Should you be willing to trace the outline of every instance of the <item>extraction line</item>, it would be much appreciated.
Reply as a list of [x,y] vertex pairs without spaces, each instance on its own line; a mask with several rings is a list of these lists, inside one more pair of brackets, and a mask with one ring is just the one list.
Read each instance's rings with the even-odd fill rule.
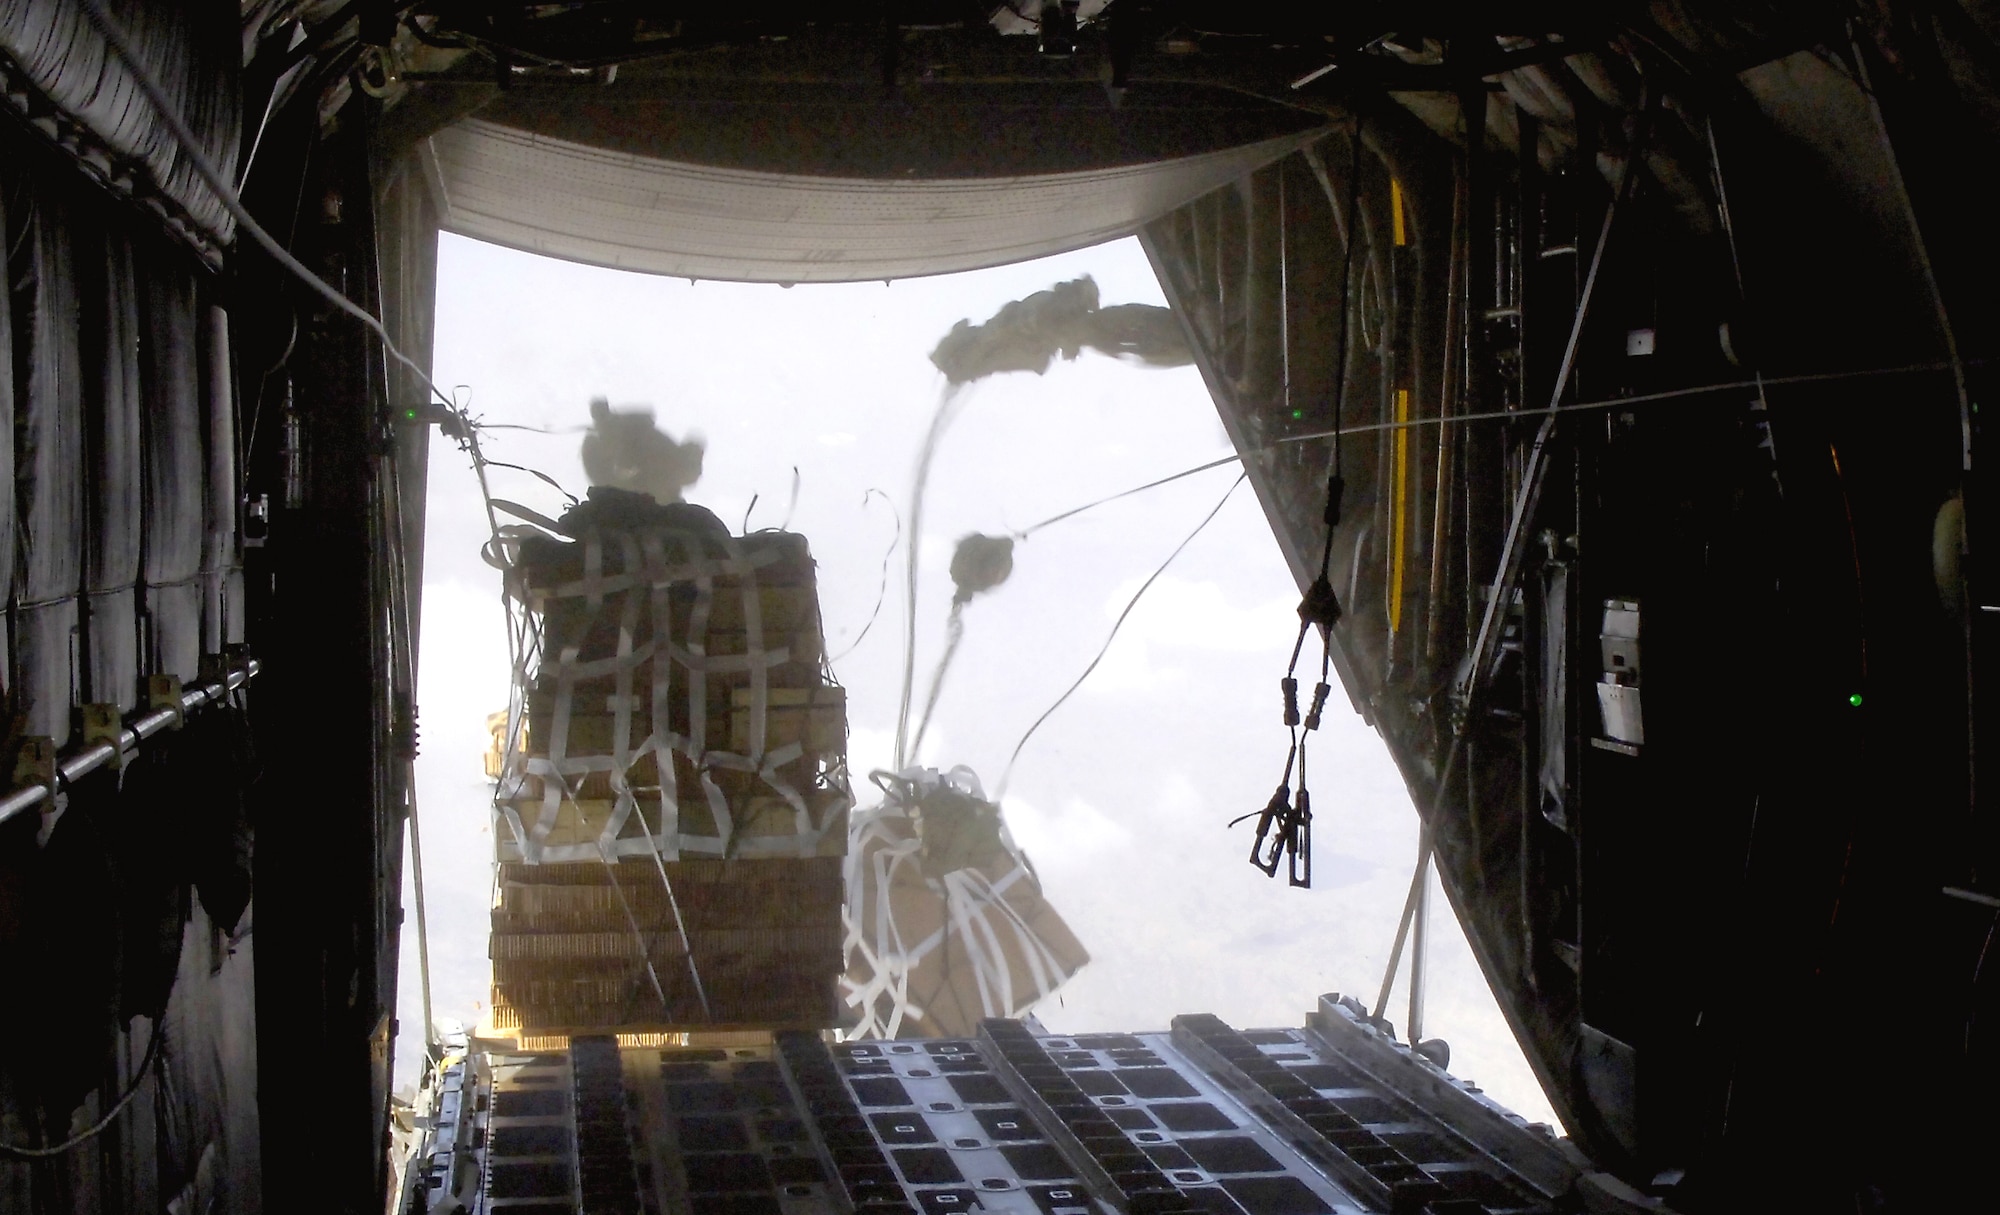
[[[1950,371],[1953,365],[1947,361],[1889,367],[1756,378],[1666,390],[1620,398],[1562,404],[1532,413],[1515,410],[1496,410],[1437,417],[1418,417],[1395,421],[1364,423],[1282,437],[1269,444],[1215,459],[1075,507],[1011,533],[1017,539],[1024,539],[1045,528],[1104,505],[1220,467],[1242,463],[1252,457],[1274,454],[1283,445],[1322,441],[1350,435],[1404,431],[1434,426],[1455,427],[1477,422],[1515,420],[1557,414],[1607,410],[1742,390],[1762,391],[1766,387],[1836,382],[1856,379]],[[1979,360],[1967,360],[1966,366],[1979,366]]]
[[1035,720],[1016,745],[996,786],[993,802],[997,804],[1002,801],[1009,778],[1017,760],[1028,742],[1041,726],[1070,698],[1102,661],[1126,620],[1143,596],[1181,553],[1216,517],[1248,475],[1244,473],[1239,475],[1215,506],[1162,562],[1138,589],[1114,623],[1102,646],[1090,663],[1071,685]]

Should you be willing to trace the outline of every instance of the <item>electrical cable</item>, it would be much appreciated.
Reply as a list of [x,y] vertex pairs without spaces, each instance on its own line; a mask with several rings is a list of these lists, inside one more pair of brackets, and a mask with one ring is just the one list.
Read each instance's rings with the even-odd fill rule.
[[261,374],[248,428],[238,452],[238,463],[239,469],[247,465],[249,454],[255,450],[254,442],[259,426],[263,404],[271,376],[287,364],[295,349],[299,330],[297,313],[293,311],[288,339],[282,354]]
[[454,403],[434,383],[424,369],[398,349],[381,321],[306,267],[255,220],[231,184],[210,159],[143,62],[126,33],[109,14],[103,0],[77,0],[86,15],[119,58],[197,174],[247,234],[297,280],[364,325],[379,339],[386,353],[409,370],[449,407]]
[[1328,514],[1335,516],[1327,521],[1328,532],[1322,564],[1322,578],[1330,564],[1334,529],[1337,522],[1341,482],[1343,414],[1351,354],[1349,338],[1350,315],[1354,309],[1352,297],[1352,275],[1355,251],[1360,241],[1357,230],[1362,122],[1358,120],[1352,135],[1340,295],[1340,316],[1335,352],[1336,359],[1333,410],[1333,446],[1328,493]]
[[1027,743],[1044,723],[1078,690],[1102,661],[1126,620],[1144,595],[1173,562],[1221,511],[1235,491],[1248,477],[1246,472],[1235,479],[1219,501],[1141,585],[1116,619],[1102,646],[1083,672],[1032,724],[1017,743],[999,780],[992,800],[996,805],[1004,798],[1005,790],[1013,769]]
[[1963,1051],[1969,1058],[1973,1049],[1974,1035],[1979,1009],[1979,990],[1984,967],[1996,935],[2000,930],[2000,910],[1996,910],[1974,965],[1971,977],[1971,993],[1963,1037]]
[[0,1156],[28,1160],[48,1159],[66,1154],[102,1133],[125,1111],[151,1074],[159,1060],[165,1035],[164,1024],[165,1012],[164,1007],[160,1016],[154,1019],[146,1053],[123,1094],[96,1123],[59,1144],[38,1148],[30,1148],[0,1141]]

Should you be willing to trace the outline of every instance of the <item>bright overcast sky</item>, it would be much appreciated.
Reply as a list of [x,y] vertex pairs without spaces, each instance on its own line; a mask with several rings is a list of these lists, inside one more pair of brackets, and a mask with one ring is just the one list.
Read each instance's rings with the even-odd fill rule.
[[[1055,1031],[1162,1029],[1176,1013],[1212,1012],[1238,1027],[1299,1025],[1321,992],[1353,992],[1372,1005],[1414,863],[1417,817],[1383,744],[1337,690],[1311,756],[1317,884],[1308,892],[1266,878],[1246,862],[1250,827],[1224,824],[1268,800],[1286,755],[1276,687],[1297,629],[1294,588],[1267,523],[1245,485],[1138,605],[1100,668],[1028,745],[1007,789],[1005,819],[1094,961],[1035,1013]],[[655,409],[663,429],[707,437],[706,474],[686,495],[739,529],[786,525],[811,539],[831,654],[847,648],[870,618],[895,524],[877,489],[906,514],[913,465],[943,382],[925,355],[957,319],[984,320],[1006,301],[1088,273],[1106,302],[1165,302],[1136,240],[978,273],[897,282],[785,288],[654,278],[548,260],[446,235],[440,249],[435,376],[487,423],[580,428],[591,396]],[[1041,376],[1015,372],[976,385],[938,451],[926,504],[919,611],[919,697],[943,642],[951,545],[966,532],[1002,533],[1230,452],[1197,371],[1146,369],[1088,353]],[[477,556],[488,526],[464,455],[434,436],[430,468],[420,682],[424,741],[419,773],[436,1016],[475,1025],[487,999],[486,917],[491,879],[490,788],[481,775],[485,715],[505,706],[508,669],[497,577]],[[966,609],[966,635],[920,758],[926,766],[971,765],[991,790],[1022,732],[1087,665],[1133,592],[1223,495],[1237,475],[1224,467],[1097,509],[1019,544],[1011,581]],[[1451,1042],[1454,1070],[1528,1118],[1554,1121],[1439,893],[1434,908],[1425,1033]],[[835,670],[848,691],[851,765],[865,805],[867,771],[890,764],[901,669],[902,602],[894,572],[879,620]],[[489,431],[488,458],[531,465],[581,495],[579,435]],[[406,924],[399,1053],[405,1080],[421,1046],[413,915]],[[555,516],[563,500],[535,478],[496,470],[494,492]],[[1402,1028],[1407,1000],[1401,980],[1389,1016]]]

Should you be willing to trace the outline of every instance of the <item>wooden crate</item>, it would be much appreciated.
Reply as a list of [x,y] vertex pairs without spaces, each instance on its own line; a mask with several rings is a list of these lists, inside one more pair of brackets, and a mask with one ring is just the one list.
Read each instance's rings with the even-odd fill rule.
[[[684,861],[665,865],[674,900],[653,863],[503,865],[490,945],[495,1024],[529,1033],[584,1032],[675,1032],[717,1025],[822,1028],[834,1021],[834,992],[841,966],[841,857],[792,860]],[[688,965],[690,951],[708,996],[710,1015],[704,1018]],[[648,956],[668,1001],[663,1005],[643,965]],[[689,940],[685,949],[673,914],[676,902]]]
[[[500,804],[520,820],[524,836],[502,829],[500,896],[492,912],[493,1022],[508,1032],[547,1038],[575,1032],[675,1033],[724,1027],[817,1028],[833,1024],[840,951],[841,866],[847,837],[844,694],[826,684],[814,564],[805,537],[776,531],[726,539],[698,511],[593,489],[591,501],[563,520],[574,542],[540,539],[524,542],[514,587],[538,616],[540,664],[525,689],[526,748],[514,756]],[[618,754],[629,760],[618,782],[607,772],[567,771],[559,778],[527,773],[523,758],[563,762]],[[670,753],[676,795],[668,815],[659,803],[666,756],[634,753],[656,731],[679,741]],[[768,709],[761,753],[751,750],[750,709],[761,677]],[[689,969],[691,956],[711,1006],[704,1016]],[[794,742],[801,754],[775,766],[765,756]],[[560,794],[552,822],[541,823],[551,785]],[[566,726],[556,747],[556,708],[567,699]],[[710,805],[711,786],[729,809],[726,824]],[[653,701],[656,675],[667,689],[663,705]],[[807,808],[804,831],[788,791]],[[677,926],[661,867],[681,912]],[[620,811],[620,783],[634,798]],[[695,742],[696,709],[705,725]]]

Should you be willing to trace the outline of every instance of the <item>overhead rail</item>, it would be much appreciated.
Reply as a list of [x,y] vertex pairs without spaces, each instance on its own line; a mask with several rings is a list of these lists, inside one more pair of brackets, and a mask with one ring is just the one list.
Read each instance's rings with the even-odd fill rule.
[[150,676],[148,683],[148,706],[122,721],[110,715],[103,730],[93,729],[92,717],[100,717],[97,706],[86,706],[84,741],[65,758],[55,759],[52,745],[45,739],[24,739],[14,775],[16,787],[0,801],[0,824],[41,805],[61,786],[73,784],[108,764],[118,766],[145,741],[184,722],[188,714],[219,702],[261,672],[259,660],[245,656],[220,667],[219,672],[190,688],[183,688],[175,676]]

